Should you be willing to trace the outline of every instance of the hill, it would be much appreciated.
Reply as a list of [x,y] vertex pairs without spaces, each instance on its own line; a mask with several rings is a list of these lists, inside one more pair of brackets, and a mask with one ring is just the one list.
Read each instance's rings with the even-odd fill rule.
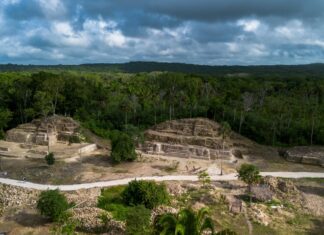
[[323,77],[324,71],[324,64],[319,63],[317,64],[293,65],[268,65],[246,66],[225,66],[227,65],[220,66],[202,65],[179,63],[151,62],[135,61],[137,62],[119,63],[98,63],[74,65],[30,65],[4,64],[0,65],[0,72],[13,71],[33,71],[56,70],[60,71],[69,70],[77,71],[98,72],[117,71],[121,72],[134,73],[160,71],[177,72],[195,74],[204,75],[233,76],[237,75],[240,76],[245,74],[255,76],[278,76],[293,77],[295,76],[300,77],[305,76],[314,77]]

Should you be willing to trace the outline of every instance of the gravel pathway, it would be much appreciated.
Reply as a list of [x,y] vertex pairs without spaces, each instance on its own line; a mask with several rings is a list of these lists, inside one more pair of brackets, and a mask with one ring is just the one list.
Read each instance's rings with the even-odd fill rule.
[[[87,183],[68,185],[53,185],[39,184],[30,182],[11,179],[5,178],[0,178],[0,183],[10,185],[32,189],[41,190],[54,189],[58,189],[62,191],[72,191],[82,189],[86,189],[100,187],[107,187],[121,185],[125,185],[129,182],[135,179],[140,180],[168,181],[198,181],[197,175],[168,175],[164,176],[157,176],[139,177],[135,177],[116,180],[106,181],[100,181],[91,183]],[[304,172],[261,172],[261,176],[271,176],[287,178],[324,178],[324,173]],[[211,178],[212,181],[224,181],[237,180],[237,173],[231,174],[221,175],[212,175]]]

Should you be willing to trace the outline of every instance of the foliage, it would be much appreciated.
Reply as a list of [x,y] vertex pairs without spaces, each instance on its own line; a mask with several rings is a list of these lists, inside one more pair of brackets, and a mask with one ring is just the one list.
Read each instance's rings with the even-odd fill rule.
[[182,209],[177,215],[171,214],[165,214],[159,217],[154,223],[154,234],[172,234],[193,235],[199,235],[204,233],[202,232],[210,231],[214,234],[214,224],[212,220],[209,216],[209,212],[207,208],[202,208],[196,213],[191,209]]
[[229,123],[225,121],[221,123],[221,133],[223,141],[225,141],[225,140],[229,135],[231,131],[231,127]]
[[112,151],[111,156],[112,158],[115,163],[119,163],[123,161],[131,161],[135,160],[137,156],[135,150],[135,146],[133,141],[131,137],[124,133],[120,132],[112,138]]
[[6,109],[2,109],[0,105],[0,139],[3,139],[4,137],[4,130],[7,126],[9,122],[12,118],[12,112],[10,110]]
[[133,235],[143,235],[147,234],[147,235],[151,234],[150,220],[151,214],[151,210],[150,210],[146,208],[142,205],[137,205],[139,206],[131,207],[128,211],[126,221],[126,234]]
[[125,187],[126,186],[114,186],[116,187],[112,187],[105,189],[101,189],[101,194],[98,199],[98,207],[102,209],[106,210],[112,213],[113,217],[118,220],[125,221],[127,217],[127,215],[129,208],[128,206],[124,204],[122,197],[122,192],[124,191]]
[[208,174],[206,170],[201,172],[200,172],[198,176],[199,181],[203,184],[203,186],[207,188],[208,187],[209,187],[211,182],[211,178],[209,174]]
[[48,153],[45,157],[45,160],[48,165],[54,165],[55,161],[55,158],[53,152]]
[[251,186],[254,184],[258,183],[261,179],[260,173],[258,168],[254,165],[250,164],[242,164],[238,171],[238,177],[247,184],[248,184],[249,195],[250,197],[250,202],[252,199],[251,190]]
[[132,180],[128,185],[123,192],[122,195],[123,202],[128,205],[143,205],[147,208],[151,209],[161,204],[167,203],[169,199],[169,196],[165,185],[163,184],[158,184],[153,181],[146,181],[142,180],[136,181],[138,180]]
[[66,216],[66,211],[70,206],[68,202],[67,201],[66,197],[57,190],[49,190],[47,191],[43,191],[40,195],[37,204],[37,209],[40,211],[41,215],[44,215],[48,217],[53,221],[58,221],[64,216]]
[[69,135],[69,140],[68,138],[69,144],[76,143],[81,143],[85,138],[82,136],[75,135],[71,135],[70,137]]
[[[150,220],[151,210],[146,208],[142,205],[132,206],[126,205],[122,199],[122,194],[126,186],[117,186],[101,190],[101,194],[98,200],[98,207],[106,210],[112,213],[113,217],[118,220],[125,221],[126,223],[126,230],[127,234],[150,234]],[[104,220],[107,218],[103,217],[102,219]]]
[[52,228],[52,234],[55,235],[73,235],[78,234],[75,231],[78,225],[78,222],[75,221],[69,218],[63,221],[59,221],[61,222],[57,224]]
[[[100,70],[104,66],[86,65],[79,67],[62,66],[60,70],[49,71],[47,67],[32,68],[33,73],[29,72],[0,72],[0,132],[3,138],[3,131],[41,116],[45,117],[54,114],[68,115],[77,119],[88,127],[95,133],[106,138],[112,138],[111,133],[115,130],[126,132],[136,143],[141,141],[141,131],[150,126],[169,119],[196,117],[206,117],[220,122],[227,122],[233,130],[262,144],[285,146],[290,145],[324,145],[324,77],[322,72],[323,66],[311,66],[284,67],[290,70],[279,67],[225,67],[217,68],[217,73],[209,73],[213,68],[206,66],[203,70],[208,71],[209,75],[195,75],[196,67],[191,65],[180,65],[187,68],[178,70],[176,65],[165,65],[164,72],[168,69],[175,71],[191,71],[187,74],[182,73],[160,72],[130,74]],[[145,70],[142,63],[128,64],[130,71],[137,71],[138,66]],[[163,65],[148,64],[153,68],[158,68]],[[10,69],[19,69],[19,66],[10,65]],[[99,72],[89,72],[89,68],[94,71],[106,71],[105,73]],[[35,72],[41,69],[47,70],[47,72]],[[117,160],[123,155],[117,154]],[[243,77],[242,72],[247,72]]]

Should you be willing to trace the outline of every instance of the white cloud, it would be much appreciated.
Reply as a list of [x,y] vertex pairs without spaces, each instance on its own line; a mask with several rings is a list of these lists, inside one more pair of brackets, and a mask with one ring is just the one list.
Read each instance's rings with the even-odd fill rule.
[[106,32],[105,35],[105,40],[106,44],[107,44],[112,47],[123,47],[125,45],[126,41],[126,39],[123,34],[119,31],[113,31],[111,32]]
[[105,21],[101,18],[97,19],[99,20],[86,20],[83,25],[84,31],[89,37],[93,35],[104,42],[107,45],[111,47],[122,47],[126,45],[127,41],[127,39],[123,34],[117,27],[117,23],[111,20]]
[[243,27],[243,30],[247,32],[256,32],[258,29],[261,23],[259,23],[261,22],[255,19],[250,20],[246,19],[242,19],[237,22],[237,25]]
[[83,32],[75,32],[69,22],[54,22],[52,27],[52,31],[54,38],[55,36],[54,41],[60,42],[64,45],[69,46],[81,46],[85,47],[90,45],[90,40],[88,36]]
[[287,39],[291,40],[305,36],[308,37],[305,35],[305,30],[302,22],[298,20],[293,20],[282,26],[276,27],[274,31],[281,36],[285,37]]

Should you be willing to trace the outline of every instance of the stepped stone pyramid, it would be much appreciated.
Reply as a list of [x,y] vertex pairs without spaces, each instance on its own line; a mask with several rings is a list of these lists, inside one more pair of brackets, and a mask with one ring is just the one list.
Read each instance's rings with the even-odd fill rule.
[[220,130],[221,126],[217,123],[205,118],[195,118],[191,119],[184,119],[167,121],[157,125],[145,132],[145,143],[139,148],[144,152],[150,154],[171,156],[188,158],[211,159],[215,159],[222,158],[226,159],[231,157],[231,150],[232,144],[225,142],[224,149]]
[[53,145],[57,143],[57,141],[68,141],[71,136],[77,135],[77,129],[79,128],[79,124],[69,117],[55,115],[44,119],[35,119],[30,123],[22,124],[13,129],[7,131],[6,136],[6,141],[20,143],[28,144],[45,145]]

